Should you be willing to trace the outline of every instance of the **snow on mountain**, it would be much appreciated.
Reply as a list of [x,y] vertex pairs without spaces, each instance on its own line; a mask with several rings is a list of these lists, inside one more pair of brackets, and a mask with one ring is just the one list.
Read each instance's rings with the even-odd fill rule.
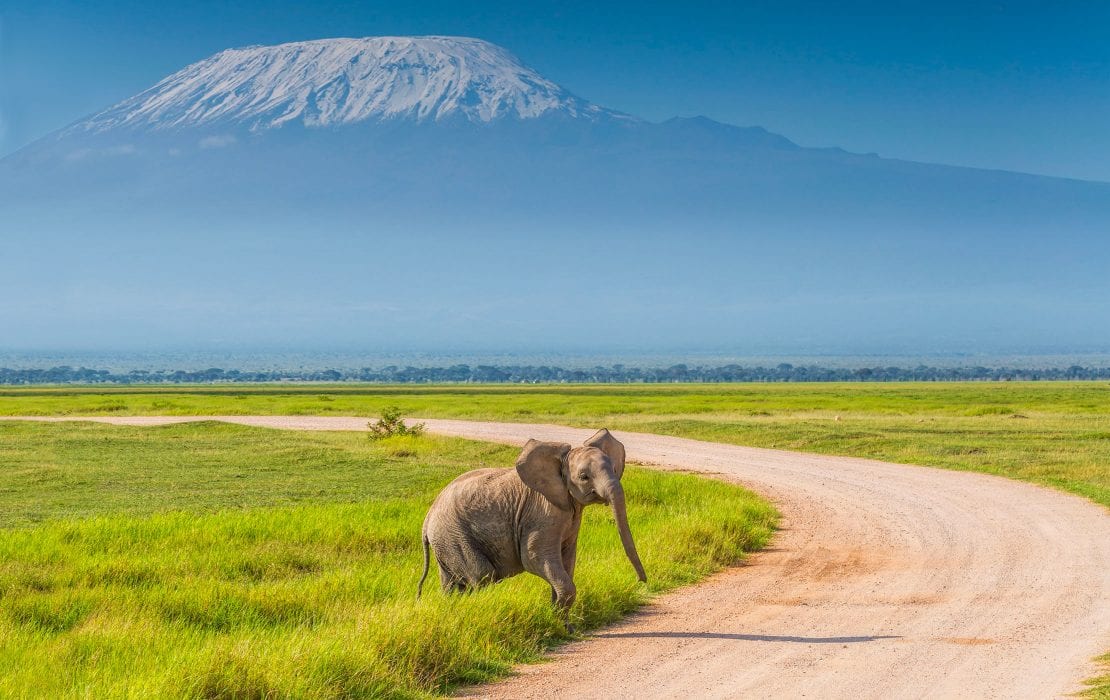
[[528,119],[554,113],[593,120],[608,117],[627,117],[584,101],[527,67],[505,49],[474,38],[430,36],[319,40],[225,50],[179,71],[149,89],[67,129],[70,133],[107,131],[121,126],[157,130],[235,124],[257,131],[297,123],[310,127],[345,125],[368,120],[403,118],[434,121],[460,116],[472,122],[487,122],[506,117]]

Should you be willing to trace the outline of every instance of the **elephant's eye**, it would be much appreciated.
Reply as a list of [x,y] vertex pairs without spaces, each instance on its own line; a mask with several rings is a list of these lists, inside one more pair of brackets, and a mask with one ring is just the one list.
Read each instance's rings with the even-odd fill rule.
[[589,476],[584,473],[579,475],[579,479],[583,481],[587,481],[589,480]]

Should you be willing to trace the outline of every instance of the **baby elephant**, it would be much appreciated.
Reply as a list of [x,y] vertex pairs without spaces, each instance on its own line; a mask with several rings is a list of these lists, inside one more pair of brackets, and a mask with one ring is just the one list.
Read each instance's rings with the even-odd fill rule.
[[426,516],[422,531],[424,567],[417,594],[419,598],[429,567],[429,546],[435,553],[443,591],[465,591],[529,571],[551,584],[553,602],[565,615],[575,600],[576,590],[573,580],[577,541],[584,505],[604,502],[611,506],[626,554],[641,581],[647,581],[628,525],[624,492],[620,481],[625,465],[625,448],[604,428],[578,448],[564,443],[529,440],[516,462],[515,469],[480,469],[464,473],[448,485],[437,497]]

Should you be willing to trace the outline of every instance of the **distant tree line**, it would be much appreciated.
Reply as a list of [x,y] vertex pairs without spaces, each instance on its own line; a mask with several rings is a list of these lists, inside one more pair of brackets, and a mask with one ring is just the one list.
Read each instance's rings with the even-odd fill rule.
[[356,382],[402,384],[439,383],[641,383],[808,382],[862,381],[867,382],[912,381],[1026,381],[1049,380],[1110,380],[1110,367],[1049,367],[1040,369],[972,366],[962,367],[933,367],[921,365],[912,368],[894,367],[837,368],[812,365],[800,366],[785,363],[772,367],[749,367],[733,364],[711,367],[676,365],[664,368],[627,367],[621,364],[587,369],[571,369],[542,365],[476,365],[459,364],[448,367],[397,367],[350,369],[244,371],[232,369],[211,368],[202,370],[136,370],[121,372],[81,367],[60,366],[48,369],[20,369],[0,368],[0,385],[71,384],[192,384],[282,382]]

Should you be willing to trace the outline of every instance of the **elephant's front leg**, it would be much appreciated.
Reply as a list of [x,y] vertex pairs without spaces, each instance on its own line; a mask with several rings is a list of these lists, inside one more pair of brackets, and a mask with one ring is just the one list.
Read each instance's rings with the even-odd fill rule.
[[575,630],[570,621],[570,610],[576,599],[576,587],[570,574],[565,570],[561,556],[554,556],[545,562],[543,578],[548,581],[552,588],[552,596],[554,605],[561,613],[567,632],[573,634]]
[[552,587],[552,600],[561,613],[569,631],[573,631],[569,623],[569,611],[576,598],[576,589],[573,579],[564,566],[562,544],[557,541],[553,542],[545,541],[542,537],[528,543],[526,569],[543,578]]
[[577,531],[562,544],[562,560],[564,569],[573,580],[576,561],[577,537]]
[[[561,544],[561,558],[564,570],[573,582],[576,559],[576,536]],[[552,586],[551,595],[551,600],[552,604],[557,604],[557,592],[554,586]]]

